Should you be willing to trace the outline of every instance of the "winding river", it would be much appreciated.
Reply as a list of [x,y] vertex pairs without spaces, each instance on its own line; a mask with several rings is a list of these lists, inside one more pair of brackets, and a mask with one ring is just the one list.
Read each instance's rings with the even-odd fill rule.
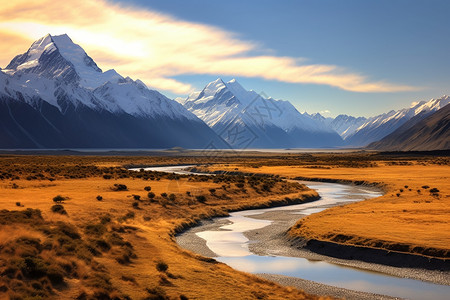
[[[298,219],[304,216],[321,211],[329,207],[380,196],[382,195],[381,191],[372,188],[332,183],[302,182],[319,193],[322,199],[309,203],[272,208],[241,211],[232,213],[229,217],[219,218],[189,230],[176,238],[179,244],[195,252],[197,243],[205,243],[209,251],[201,254],[210,256],[238,270],[256,274],[273,274],[304,279],[332,286],[374,294],[410,299],[450,299],[450,286],[435,284],[418,280],[402,278],[389,275],[317,260],[311,260],[301,257],[295,257],[283,256],[278,247],[272,247],[269,240],[264,241],[259,240],[258,233],[262,236],[264,231],[277,226],[282,226],[286,231]],[[187,174],[181,170],[187,166],[147,168],[149,170]]]

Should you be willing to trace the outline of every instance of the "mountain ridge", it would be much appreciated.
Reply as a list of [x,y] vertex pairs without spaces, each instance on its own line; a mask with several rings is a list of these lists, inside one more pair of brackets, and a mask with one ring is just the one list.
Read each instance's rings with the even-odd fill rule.
[[430,113],[422,112],[409,120],[396,130],[379,141],[371,143],[368,147],[370,149],[389,151],[419,151],[442,150],[450,150],[450,104],[449,104],[434,112]]
[[[26,53],[15,56],[7,68],[0,71],[0,97],[2,105],[2,120],[0,128],[0,148],[55,148],[64,147],[81,148],[86,147],[103,148],[168,148],[176,146],[195,148],[203,148],[211,139],[222,146],[226,144],[203,122],[177,102],[166,97],[157,91],[148,89],[141,81],[123,77],[113,70],[103,72],[81,47],[73,43],[67,35],[57,36],[46,35],[33,43]],[[62,53],[77,53],[73,57],[65,58]]]
[[[277,100],[245,89],[234,79],[224,82],[220,77],[205,86],[201,91],[192,93],[184,100],[179,100],[185,107],[196,115],[212,128],[220,136],[229,128],[238,128],[237,131],[248,131],[253,134],[255,139],[253,146],[268,148],[301,147],[332,147],[340,145],[342,141],[338,134],[322,124],[317,122],[308,115],[302,115],[289,101]],[[221,137],[233,146],[239,146],[225,134]]]

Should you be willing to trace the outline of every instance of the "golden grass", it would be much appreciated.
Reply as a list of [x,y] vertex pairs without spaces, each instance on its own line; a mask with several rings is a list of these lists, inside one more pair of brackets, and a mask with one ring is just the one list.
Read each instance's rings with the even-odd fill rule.
[[[266,205],[274,200],[283,201],[285,197],[307,199],[316,195],[314,191],[304,190],[301,186],[276,182],[270,191],[255,190],[246,183],[244,191],[232,182],[223,190],[223,182],[189,180],[185,178],[171,180],[165,175],[156,180],[145,180],[129,177],[117,178],[125,174],[120,169],[113,171],[113,179],[103,179],[102,170],[90,169],[84,173],[83,166],[114,167],[133,162],[165,162],[160,158],[133,158],[27,157],[0,158],[3,173],[21,177],[12,181],[8,179],[0,180],[0,207],[9,211],[31,208],[41,210],[46,226],[61,222],[74,225],[82,236],[82,242],[90,243],[96,236],[84,230],[87,225],[100,226],[100,218],[107,216],[113,221],[106,224],[106,235],[102,233],[97,237],[103,239],[116,230],[125,241],[130,243],[137,257],[131,259],[131,263],[118,263],[117,259],[122,253],[123,249],[117,246],[96,255],[93,260],[106,268],[104,272],[111,277],[111,283],[114,289],[108,292],[111,297],[115,295],[122,299],[126,295],[133,299],[143,299],[160,292],[173,299],[180,299],[181,294],[190,299],[316,299],[298,290],[281,286],[245,273],[236,271],[225,265],[204,258],[179,248],[174,239],[174,232],[203,218],[225,214],[229,210]],[[95,266],[68,254],[53,259],[54,252],[43,250],[39,255],[40,259],[57,264],[66,260],[77,265],[77,276],[65,279],[66,286],[54,290],[53,299],[72,299],[85,292],[89,295],[96,289],[86,285],[89,279],[83,279]],[[48,239],[39,229],[27,224],[14,223],[0,227],[0,236],[12,241],[22,236],[37,238],[43,243]],[[52,212],[53,199],[57,194],[67,198],[62,204],[67,212],[67,216]],[[156,264],[162,260],[169,266],[166,272],[157,271]],[[128,191],[112,191],[113,184],[126,184]],[[155,201],[149,201],[145,186],[151,186],[151,191],[156,194]],[[161,193],[176,194],[176,201],[171,201],[160,196]],[[195,200],[195,195],[205,195],[207,199],[205,205]],[[45,180],[25,178],[43,173]],[[7,262],[9,258],[7,253],[1,253],[0,260]],[[141,201],[134,200],[132,195],[141,195]],[[125,214],[133,212],[134,216],[124,219]],[[97,194],[103,196],[102,202],[96,199]],[[138,202],[138,209],[132,207],[133,202]],[[68,179],[72,174],[81,178]],[[211,188],[217,189],[214,194],[210,193]],[[186,195],[187,190],[191,192],[191,196]],[[175,162],[171,157],[167,162]],[[20,251],[14,255],[21,257]]]
[[[338,166],[321,162],[321,168],[314,168],[309,165],[303,166],[263,166],[256,168],[243,165],[217,165],[209,168],[213,170],[233,170],[237,168],[243,172],[277,174],[291,178],[299,177],[335,179],[341,179],[355,181],[363,181],[383,184],[386,194],[381,197],[343,206],[335,207],[302,219],[289,233],[295,236],[302,236],[307,238],[352,245],[359,245],[448,258],[450,253],[450,167],[444,158],[444,164],[425,163],[417,160],[408,161],[404,159],[398,163],[378,161],[376,167],[352,168]],[[429,192],[431,188],[436,188],[440,191],[436,197]],[[423,186],[429,186],[426,190]]]

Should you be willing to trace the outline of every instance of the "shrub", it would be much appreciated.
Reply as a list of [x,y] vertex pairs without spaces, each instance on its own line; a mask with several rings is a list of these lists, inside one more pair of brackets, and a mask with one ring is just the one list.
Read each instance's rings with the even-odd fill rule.
[[55,203],[60,203],[64,201],[65,199],[66,201],[66,198],[60,195],[58,195],[54,197],[53,200]]
[[186,191],[187,196],[191,196],[191,192],[190,191]]
[[102,224],[87,224],[85,228],[85,233],[89,235],[95,235],[99,236],[103,235],[106,231],[106,227]]
[[148,196],[149,199],[153,199],[155,196],[156,195],[152,192],[149,192],[147,196]]
[[198,195],[200,196],[196,196],[196,200],[201,203],[205,203],[207,199],[206,198],[204,195]]
[[431,193],[439,193],[440,192],[439,189],[435,188],[433,188],[428,191]]
[[235,187],[242,188],[244,187],[244,183],[236,183],[235,185],[237,186]]
[[150,296],[145,299],[158,300],[163,300],[168,299],[165,292],[162,288],[158,286],[153,286],[155,287],[147,288],[146,290],[149,295]]
[[112,176],[108,174],[104,174],[103,177],[105,179],[111,179],[112,177]]
[[161,193],[161,197],[166,198],[167,198],[168,194],[167,196],[167,193],[163,192],[165,193]]
[[133,195],[133,199],[137,201],[139,201],[141,199],[140,195]]
[[430,187],[427,185],[422,186],[423,189],[428,189]]
[[103,197],[99,195],[95,198],[99,201],[102,201],[103,199]]
[[139,209],[139,202],[136,201],[132,203],[132,207],[136,209]]
[[146,186],[144,189],[145,191],[150,192],[151,191],[151,187],[150,186]]
[[20,206],[19,207],[21,206],[21,202],[16,202],[16,206]]
[[166,272],[168,270],[168,266],[165,262],[161,261],[159,261],[156,265],[156,269],[161,272]]
[[170,201],[175,201],[176,199],[176,195],[172,193],[168,196],[168,197]]
[[114,184],[114,188],[113,186],[112,190],[117,191],[124,191],[128,190],[127,186],[123,184]]
[[210,190],[209,188],[209,192],[212,194],[210,195],[214,195],[216,191],[216,189],[212,188]]
[[64,215],[67,215],[67,211],[64,209],[63,205],[57,204],[56,204],[52,206],[51,209],[52,212],[57,213]]

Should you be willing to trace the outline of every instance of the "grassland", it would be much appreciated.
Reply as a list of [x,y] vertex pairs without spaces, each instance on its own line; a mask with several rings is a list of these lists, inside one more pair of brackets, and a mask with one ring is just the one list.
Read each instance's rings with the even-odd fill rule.
[[235,164],[220,164],[208,167],[210,171],[219,170],[272,174],[276,174],[291,179],[299,177],[375,184],[383,188],[386,194],[382,197],[348,205],[332,208],[300,220],[290,231],[289,235],[347,245],[377,248],[446,259],[450,259],[450,169],[448,157],[391,155],[382,155],[375,153],[364,153],[360,154],[325,154],[301,155],[297,158],[291,157],[262,160],[251,160]]
[[227,214],[231,210],[305,201],[318,197],[316,193],[299,184],[283,182],[276,176],[245,178],[241,176],[182,176],[151,172],[134,172],[126,170],[125,165],[156,165],[197,163],[200,159],[189,157],[115,157],[21,156],[5,155],[0,158],[0,298],[21,299],[251,299],[316,299],[296,289],[284,287],[232,269],[225,265],[181,249],[175,242],[174,233],[203,219]]

